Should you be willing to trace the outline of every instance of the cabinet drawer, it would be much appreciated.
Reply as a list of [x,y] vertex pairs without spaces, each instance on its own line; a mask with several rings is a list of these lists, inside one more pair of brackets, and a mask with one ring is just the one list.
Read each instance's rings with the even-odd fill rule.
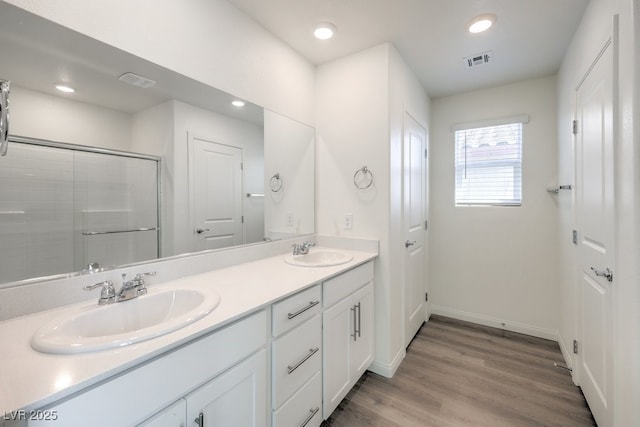
[[318,427],[322,422],[322,401],[321,396],[322,388],[321,375],[318,373],[310,380],[289,400],[279,409],[273,413],[273,427]]
[[373,262],[369,262],[324,282],[323,287],[323,299],[324,307],[329,307],[346,297],[369,282],[373,280],[374,276],[374,266]]
[[309,319],[320,312],[321,308],[321,288],[319,284],[313,287],[289,297],[273,305],[272,314],[273,312],[273,336],[278,336]]
[[318,315],[276,340],[272,344],[272,362],[273,366],[272,383],[273,409],[278,408],[300,387],[316,373],[320,371],[322,363],[322,330],[321,317]]

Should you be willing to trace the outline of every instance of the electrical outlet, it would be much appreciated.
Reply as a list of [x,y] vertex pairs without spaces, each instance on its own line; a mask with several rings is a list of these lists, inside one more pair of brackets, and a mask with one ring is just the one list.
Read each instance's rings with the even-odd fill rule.
[[293,212],[289,211],[286,215],[286,226],[289,227],[293,227],[294,225],[294,221]]
[[345,213],[344,216],[344,229],[347,230],[351,230],[353,227],[353,214],[351,213]]

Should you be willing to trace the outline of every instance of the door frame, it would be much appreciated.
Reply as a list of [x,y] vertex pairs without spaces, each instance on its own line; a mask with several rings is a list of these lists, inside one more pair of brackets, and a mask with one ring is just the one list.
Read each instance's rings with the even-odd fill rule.
[[[401,193],[402,237],[401,242],[404,243],[406,239],[407,219],[405,205],[405,158],[407,123],[407,118],[413,120],[424,132],[424,150],[428,151],[428,136],[427,127],[416,118],[417,117],[405,108],[403,116],[402,138],[401,151]],[[408,284],[407,269],[407,253],[405,248],[402,257],[402,331],[403,350],[407,350],[406,349],[412,340],[407,341],[407,328],[408,324],[407,301],[407,288]],[[423,217],[421,222],[426,221],[428,216],[428,154],[423,160],[423,178],[422,209]],[[426,264],[426,260],[423,260],[423,275],[424,283],[423,290],[427,293],[426,280],[427,275]],[[423,254],[426,254],[427,248],[427,230],[421,229],[424,234],[423,241]],[[427,321],[428,306],[426,300],[424,303],[424,321]]]
[[[192,236],[190,240],[192,252],[197,250],[196,246],[197,244],[195,232],[196,225],[195,214],[195,183],[194,140],[200,140],[241,150],[241,161],[244,165],[244,151],[243,147],[233,145],[214,141],[212,138],[208,138],[203,135],[195,134],[191,132],[187,131],[188,153],[188,180],[189,216],[190,232]],[[245,183],[244,166],[241,170],[242,181],[241,186],[241,195],[245,193]],[[245,205],[245,200],[241,197],[241,205],[242,209],[241,216],[244,217]],[[242,239],[243,245],[246,240],[244,223],[242,223]]]
[[[618,258],[616,252],[618,238],[617,233],[617,208],[618,198],[616,190],[616,162],[619,138],[618,111],[618,83],[619,70],[618,15],[613,15],[611,27],[599,44],[599,50],[574,88],[574,120],[578,120],[578,91],[607,50],[611,48],[612,62],[611,102],[612,106],[612,166],[611,177],[614,181],[612,185],[613,189],[611,252],[613,261],[612,266],[614,273],[618,270]],[[582,343],[584,339],[584,332],[581,319],[583,314],[582,297],[582,286],[583,264],[579,246],[576,252],[575,264],[574,293],[575,306],[574,317],[575,336],[578,341],[578,354],[572,354],[572,378],[574,383],[580,386],[583,379],[582,364]],[[610,331],[612,344],[611,373],[611,394],[610,398],[613,403],[615,373],[615,352],[617,339],[616,334],[618,320],[616,314],[616,286],[613,282],[610,287],[610,307],[611,311],[610,324]],[[573,134],[573,167],[574,183],[578,183],[578,152],[579,134]],[[572,198],[573,212],[575,228],[580,235],[581,231],[578,227],[581,223],[579,217],[577,191],[573,191]],[[610,416],[613,421],[614,409],[612,404]]]

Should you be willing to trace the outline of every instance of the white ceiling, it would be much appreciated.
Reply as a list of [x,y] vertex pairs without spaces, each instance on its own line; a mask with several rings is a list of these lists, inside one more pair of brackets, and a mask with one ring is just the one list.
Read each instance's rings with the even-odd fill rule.
[[[233,96],[110,46],[49,21],[0,0],[0,78],[10,80],[13,86],[29,89],[48,94],[130,113],[134,113],[172,99],[181,101],[239,119],[261,124],[263,120],[263,111],[261,107],[248,103],[241,109],[230,106]],[[117,79],[124,72],[132,72],[155,80],[157,84],[151,88],[143,89],[123,83]],[[54,84],[67,83],[77,89],[73,95],[64,95],[54,89]]]
[[[538,77],[555,74],[559,68],[562,58],[589,1],[588,0],[228,0],[314,64],[318,65],[385,42],[391,42],[414,71],[431,97],[436,97]],[[466,32],[465,26],[473,17],[485,13],[495,13],[498,22],[487,33],[473,35]],[[313,26],[322,21],[332,22],[338,29],[336,36],[328,41],[316,41],[312,35]],[[494,62],[477,68],[465,69],[463,58],[485,52],[493,51]]]

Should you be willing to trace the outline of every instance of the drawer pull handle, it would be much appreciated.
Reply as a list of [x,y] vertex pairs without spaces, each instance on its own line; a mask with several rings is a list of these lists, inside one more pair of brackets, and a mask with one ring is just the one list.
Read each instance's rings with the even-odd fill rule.
[[296,317],[306,311],[319,304],[319,301],[310,301],[308,306],[306,306],[294,313],[288,313],[288,319],[290,320]]
[[305,362],[316,353],[319,351],[319,347],[314,347],[316,348],[311,348],[309,349],[309,353],[304,356],[304,358],[303,358],[294,365],[292,366],[287,366],[288,375],[292,373]]
[[305,427],[311,420],[319,411],[319,409],[321,408],[317,407],[314,409],[310,409],[309,414],[308,416],[300,426],[301,427]]

